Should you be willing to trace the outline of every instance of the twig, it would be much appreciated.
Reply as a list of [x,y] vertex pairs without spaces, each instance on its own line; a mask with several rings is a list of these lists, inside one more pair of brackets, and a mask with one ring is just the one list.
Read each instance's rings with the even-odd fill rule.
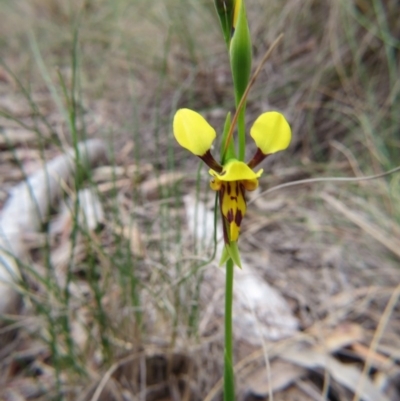
[[249,204],[253,203],[257,199],[263,196],[278,190],[294,186],[305,184],[323,182],[351,182],[364,181],[371,180],[384,177],[395,173],[400,171],[400,166],[383,173],[375,175],[368,176],[354,177],[326,177],[306,179],[295,181],[290,182],[278,185],[268,189],[253,197],[248,203]]
[[367,376],[372,364],[372,356],[376,351],[379,343],[386,328],[387,324],[400,296],[400,285],[398,285],[392,294],[387,304],[374,335],[373,339],[372,339],[364,366],[362,374],[358,383],[356,391],[353,398],[353,401],[360,401],[360,392],[363,386],[364,381],[366,376]]
[[366,221],[356,213],[348,208],[341,202],[336,199],[325,193],[320,195],[322,199],[328,203],[352,222],[357,225],[372,237],[383,245],[399,258],[400,258],[400,242],[393,238],[391,239],[386,236],[384,232],[374,225]]
[[138,358],[141,355],[137,354],[135,354],[127,357],[113,364],[108,370],[103,377],[96,389],[96,390],[91,399],[91,401],[97,401],[99,398],[107,383],[115,371],[121,366],[129,362],[131,362]]

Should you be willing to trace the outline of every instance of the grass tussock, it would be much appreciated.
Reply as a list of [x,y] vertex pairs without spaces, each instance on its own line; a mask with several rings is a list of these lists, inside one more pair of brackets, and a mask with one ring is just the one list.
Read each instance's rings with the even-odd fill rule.
[[[0,206],[6,205],[12,187],[72,146],[77,172],[59,185],[59,194],[39,229],[25,234],[26,251],[17,258],[21,277],[17,291],[24,296],[21,312],[0,317],[0,399],[131,400],[221,400],[222,348],[222,317],[219,311],[220,289],[212,287],[210,272],[218,268],[213,258],[216,243],[189,229],[188,212],[214,206],[206,174],[174,144],[170,121],[177,107],[190,107],[202,113],[221,133],[226,111],[233,109],[233,96],[224,45],[212,1],[63,1],[36,0],[15,2],[3,0],[0,9],[0,103]],[[252,345],[237,325],[236,357],[240,399],[267,398],[270,391],[275,391],[275,399],[304,399],[349,400],[377,395],[396,401],[399,372],[398,337],[398,240],[400,232],[399,174],[376,180],[350,183],[326,183],[293,187],[256,199],[249,208],[249,218],[244,227],[241,246],[245,258],[258,275],[282,295],[299,326],[294,336]],[[264,68],[248,99],[248,125],[262,111],[276,109],[286,113],[295,134],[290,152],[267,161],[261,190],[297,179],[327,176],[357,176],[378,174],[400,165],[400,80],[399,75],[400,23],[395,0],[315,1],[246,1],[256,64],[279,33],[284,32],[284,39]],[[108,160],[93,168],[81,163],[77,143],[90,138],[102,138],[107,144]],[[213,237],[204,215],[196,211],[190,216]],[[351,372],[354,383],[349,385],[342,372]],[[265,366],[270,366],[272,374],[266,382]],[[322,349],[328,363],[318,359]]]

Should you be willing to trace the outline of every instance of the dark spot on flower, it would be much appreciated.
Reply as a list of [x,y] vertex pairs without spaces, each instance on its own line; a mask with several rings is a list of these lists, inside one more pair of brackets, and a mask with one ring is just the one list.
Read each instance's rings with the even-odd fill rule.
[[234,219],[233,210],[234,209],[229,209],[229,210],[226,217],[227,217],[228,222],[231,223],[232,223]]
[[237,210],[237,212],[235,216],[235,223],[236,223],[238,227],[240,227],[243,216],[241,210]]
[[222,184],[220,190],[219,189],[220,193],[219,191],[220,195],[220,197],[221,203],[224,196],[225,190],[225,186],[226,185]]
[[231,187],[229,181],[227,184],[227,192],[229,196],[231,193]]
[[231,200],[235,200],[237,203],[237,200],[238,202],[237,197],[233,196],[230,197]]

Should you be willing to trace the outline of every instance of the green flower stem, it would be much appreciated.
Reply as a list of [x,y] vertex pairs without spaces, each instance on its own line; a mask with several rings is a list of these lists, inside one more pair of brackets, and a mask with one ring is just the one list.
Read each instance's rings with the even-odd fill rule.
[[234,377],[233,368],[233,346],[232,323],[232,314],[233,292],[234,266],[232,259],[230,257],[226,263],[226,280],[225,303],[225,339],[224,362],[224,401],[234,401],[235,399]]

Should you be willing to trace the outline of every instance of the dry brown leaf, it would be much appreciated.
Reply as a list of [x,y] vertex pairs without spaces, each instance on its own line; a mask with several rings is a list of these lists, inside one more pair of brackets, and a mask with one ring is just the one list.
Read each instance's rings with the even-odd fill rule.
[[396,345],[378,344],[378,345],[377,349],[382,353],[386,355],[388,355],[393,359],[400,360],[400,341],[398,341]]
[[[285,360],[303,367],[314,370],[318,368],[321,368],[329,372],[329,373],[337,382],[355,393],[358,389],[362,373],[356,366],[343,363],[334,358],[330,355],[314,347],[306,347],[300,348],[298,344],[285,350],[285,351],[279,356]],[[368,377],[363,377],[363,386],[359,389],[360,393],[360,398],[366,401],[390,401],[374,384]]]
[[343,203],[334,198],[326,193],[320,195],[323,200],[324,200],[341,213],[352,222],[358,226],[388,249],[395,255],[400,259],[400,241],[395,238],[389,236],[380,228],[374,224],[365,220],[361,215],[355,212],[350,209]]
[[130,178],[124,178],[122,179],[110,182],[106,182],[98,185],[98,191],[101,193],[106,193],[113,190],[123,188],[129,188],[132,183],[132,179]]
[[72,265],[75,265],[84,259],[87,253],[86,247],[84,243],[79,240],[72,251],[72,244],[70,240],[66,241],[62,242],[60,246],[54,250],[52,252],[50,256],[52,265],[53,265],[57,282],[60,287],[64,289],[66,282],[66,276],[68,267],[71,262],[71,258],[73,257]]
[[23,129],[8,128],[3,130],[0,134],[0,148],[11,148],[19,144],[29,144],[33,143],[37,141],[38,137],[37,133]]
[[138,257],[143,258],[146,256],[146,252],[145,247],[143,243],[140,230],[137,224],[134,222],[129,226],[122,226],[124,227],[113,226],[113,230],[117,235],[121,235],[125,238],[130,241],[130,247],[132,254]]
[[158,177],[150,178],[152,179],[147,180],[141,184],[140,188],[143,195],[145,197],[148,199],[155,199],[159,198],[159,188],[167,186],[172,185],[183,178],[185,174],[174,172],[171,172],[162,174]]
[[115,182],[121,179],[126,177],[131,178],[142,177],[152,172],[153,168],[151,164],[147,163],[144,163],[139,165],[134,164],[125,166],[103,166],[96,168],[93,172],[92,177],[93,181],[97,183],[106,182]]
[[130,141],[127,141],[121,150],[120,150],[118,155],[119,159],[118,161],[122,163],[120,164],[124,164],[127,159],[129,158],[129,154],[131,153],[134,148],[134,143],[132,140],[128,140]]
[[130,227],[124,227],[124,236],[130,240],[131,250],[133,254],[137,256],[142,258],[146,256],[145,248],[142,240],[140,231],[137,225],[138,224],[134,224]]
[[15,95],[8,94],[0,97],[0,109],[4,110],[14,117],[20,117],[20,118],[29,116],[32,114],[32,110],[27,101],[23,97]]
[[307,401],[311,400],[318,401],[326,401],[326,398],[322,396],[318,390],[316,388],[315,384],[309,382],[304,380],[299,380],[296,382],[296,386],[301,390],[308,396]]
[[246,385],[247,389],[246,392],[250,395],[257,397],[267,397],[270,391],[274,393],[286,388],[299,379],[307,374],[307,369],[278,359],[271,362],[271,376],[269,381],[266,369],[260,369],[248,379],[247,378]]
[[[102,204],[96,192],[91,188],[86,188],[79,191],[78,195],[77,214],[78,216],[77,223],[80,228],[92,232],[96,230],[104,221],[104,212]],[[50,224],[50,232],[53,234],[61,234],[62,239],[67,240],[71,233],[74,224],[75,200],[71,198],[64,202],[63,202],[58,215]]]
[[10,165],[5,164],[7,165],[0,165],[0,183],[6,182],[14,182],[23,179],[23,172],[18,168],[10,168]]
[[87,328],[90,314],[90,312],[87,307],[82,307],[76,311],[76,316],[72,319],[71,326],[71,336],[75,344],[82,350],[84,350],[88,340],[89,336]]
[[318,324],[309,329],[309,333],[315,336],[317,339],[321,339],[322,343],[317,346],[321,351],[324,350],[334,353],[344,347],[351,345],[364,339],[364,332],[363,328],[359,325],[355,323],[347,322],[343,322],[333,330],[335,331],[327,331],[330,329],[321,329]]
[[370,362],[373,367],[380,369],[386,369],[393,365],[393,361],[389,358],[377,352],[375,352],[368,347],[359,343],[355,343],[351,345],[352,350],[363,360],[370,358]]
[[17,401],[36,398],[46,393],[50,387],[50,383],[51,379],[48,377],[42,378],[40,380],[32,378],[17,378],[11,381],[4,390],[3,394],[0,393],[0,396],[3,395],[5,401]]

